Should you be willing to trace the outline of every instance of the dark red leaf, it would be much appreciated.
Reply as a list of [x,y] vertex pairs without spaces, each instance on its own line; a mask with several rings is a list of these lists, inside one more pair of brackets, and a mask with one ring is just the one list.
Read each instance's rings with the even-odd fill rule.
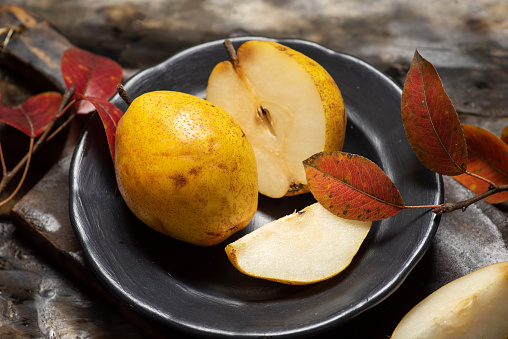
[[[122,70],[121,66],[111,59],[94,54],[85,50],[76,48],[72,48],[65,51],[62,57],[61,66],[62,75],[65,83],[68,89],[73,83],[75,86],[75,92],[87,97],[103,99],[108,99],[116,93],[117,86],[122,80]],[[82,114],[89,113],[95,109],[90,102],[81,101],[77,109],[77,113]]]
[[402,118],[407,137],[415,153],[423,164],[435,172],[444,175],[454,176],[465,172],[467,160],[467,148],[464,136],[457,113],[451,101],[446,93],[436,70],[433,65],[426,60],[416,51],[404,85],[401,103]]
[[116,130],[119,120],[123,116],[123,112],[118,108],[114,105],[105,99],[96,98],[90,97],[85,97],[79,94],[77,94],[78,99],[86,100],[92,104],[95,108],[99,114],[103,124],[106,134],[111,156],[114,161],[115,151],[115,138]]
[[508,144],[508,126],[504,127],[504,128],[501,133],[501,140],[507,144]]
[[379,220],[387,218],[396,214],[405,207],[399,192],[389,177],[373,162],[361,156],[342,152],[321,152],[304,161],[309,188],[314,196],[326,209],[343,218],[355,220]]
[[0,105],[0,121],[1,121],[21,131],[30,137],[32,135],[32,131],[30,121],[33,126],[34,138],[41,134],[56,114],[62,100],[62,95],[57,92],[46,92],[28,98],[23,104],[15,107]]
[[[486,178],[498,185],[503,185],[508,184],[508,145],[492,133],[479,127],[466,124],[462,125],[466,137],[469,153],[467,166],[468,171]],[[489,184],[482,180],[476,178],[467,174],[463,174],[455,177],[457,180],[477,194],[483,193],[488,190]],[[484,199],[488,202],[493,204],[503,202],[508,200],[508,191],[504,191],[490,196]]]

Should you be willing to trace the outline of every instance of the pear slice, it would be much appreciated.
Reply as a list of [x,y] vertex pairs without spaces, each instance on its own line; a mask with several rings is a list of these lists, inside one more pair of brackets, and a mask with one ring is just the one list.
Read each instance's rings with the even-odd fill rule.
[[462,339],[475,338],[504,339],[508,338],[508,261],[486,266],[471,273],[455,280],[442,287],[430,295],[413,308],[400,322],[392,335],[391,339],[409,339],[418,338],[447,339],[458,338]]
[[371,222],[347,220],[339,217],[326,210],[320,203],[315,203],[302,210],[273,221],[261,227],[226,246],[225,250],[230,261],[242,273],[258,278],[275,281],[287,284],[302,285],[318,282],[332,277],[341,272],[349,265],[369,231],[371,226]]
[[241,45],[236,53],[231,45],[229,49],[232,59],[217,64],[210,75],[207,88],[207,99],[224,109],[236,119],[246,134],[254,150],[258,169],[258,186],[259,192],[269,197],[275,198],[308,192],[305,172],[302,161],[319,152],[341,150],[344,142],[346,123],[346,114],[341,93],[334,80],[324,68],[312,59],[290,48],[271,41],[248,41]]

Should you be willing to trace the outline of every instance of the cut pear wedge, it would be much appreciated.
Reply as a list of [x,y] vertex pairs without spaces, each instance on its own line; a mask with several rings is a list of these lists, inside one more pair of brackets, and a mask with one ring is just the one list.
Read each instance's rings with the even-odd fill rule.
[[259,228],[226,246],[225,250],[230,261],[238,270],[246,275],[287,284],[300,285],[318,282],[333,277],[345,269],[351,262],[371,228],[372,222],[349,220],[338,217],[327,210],[319,203],[315,203],[302,210],[273,221]]
[[480,338],[497,339],[508,339],[508,261],[486,266],[471,273],[455,280],[442,287],[430,295],[413,308],[400,322],[392,335],[390,339],[456,339]]

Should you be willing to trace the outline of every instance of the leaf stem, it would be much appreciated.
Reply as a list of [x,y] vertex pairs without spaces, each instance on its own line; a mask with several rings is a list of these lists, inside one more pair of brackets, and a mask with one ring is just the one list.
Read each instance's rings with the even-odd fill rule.
[[443,205],[419,205],[409,206],[405,205],[404,208],[411,209],[416,209],[420,208],[431,209],[437,208]]
[[493,187],[497,187],[497,185],[493,182],[490,180],[477,174],[470,172],[466,171],[465,174],[467,174],[485,182],[489,184],[489,186]]

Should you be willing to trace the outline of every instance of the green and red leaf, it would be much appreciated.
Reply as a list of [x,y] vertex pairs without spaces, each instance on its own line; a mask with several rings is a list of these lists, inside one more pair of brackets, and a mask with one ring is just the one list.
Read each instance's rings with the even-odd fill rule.
[[303,161],[310,190],[318,202],[331,212],[346,219],[370,221],[385,219],[396,214],[405,207],[401,195],[392,180],[374,163],[368,159],[361,156],[338,151],[336,152],[321,152]]
[[108,101],[109,100],[104,99],[89,97],[85,97],[77,93],[77,98],[82,100],[86,100],[94,106],[98,113],[102,121],[106,134],[111,156],[114,161],[115,153],[115,141],[116,129],[119,121],[123,115],[123,112],[113,104]]
[[57,92],[45,92],[28,98],[24,103],[14,107],[0,105],[0,121],[1,121],[19,130],[29,136],[32,136],[32,125],[33,127],[34,138],[38,136],[43,132],[46,127],[56,115],[62,100],[62,95]]
[[[508,145],[492,133],[480,127],[465,124],[462,125],[467,142],[469,155],[467,165],[468,172],[476,174],[486,178],[498,185],[503,185],[508,184]],[[489,189],[489,184],[484,181],[467,174],[462,174],[454,177],[457,180],[477,194],[485,192]],[[484,199],[491,204],[501,203],[508,200],[508,190],[494,194]]]
[[422,163],[433,171],[443,175],[454,176],[465,172],[467,161],[467,146],[457,113],[443,86],[435,67],[416,51],[404,85],[401,104],[402,118],[407,137],[415,153]]
[[[114,61],[108,58],[94,54],[85,50],[76,48],[72,48],[65,51],[62,57],[61,64],[61,69],[65,84],[69,88],[73,83],[75,86],[75,92],[88,98],[91,97],[101,99],[110,99],[116,92],[117,86],[122,80],[122,67]],[[77,114],[86,114],[95,110],[93,106],[90,102],[84,101],[78,103]]]

